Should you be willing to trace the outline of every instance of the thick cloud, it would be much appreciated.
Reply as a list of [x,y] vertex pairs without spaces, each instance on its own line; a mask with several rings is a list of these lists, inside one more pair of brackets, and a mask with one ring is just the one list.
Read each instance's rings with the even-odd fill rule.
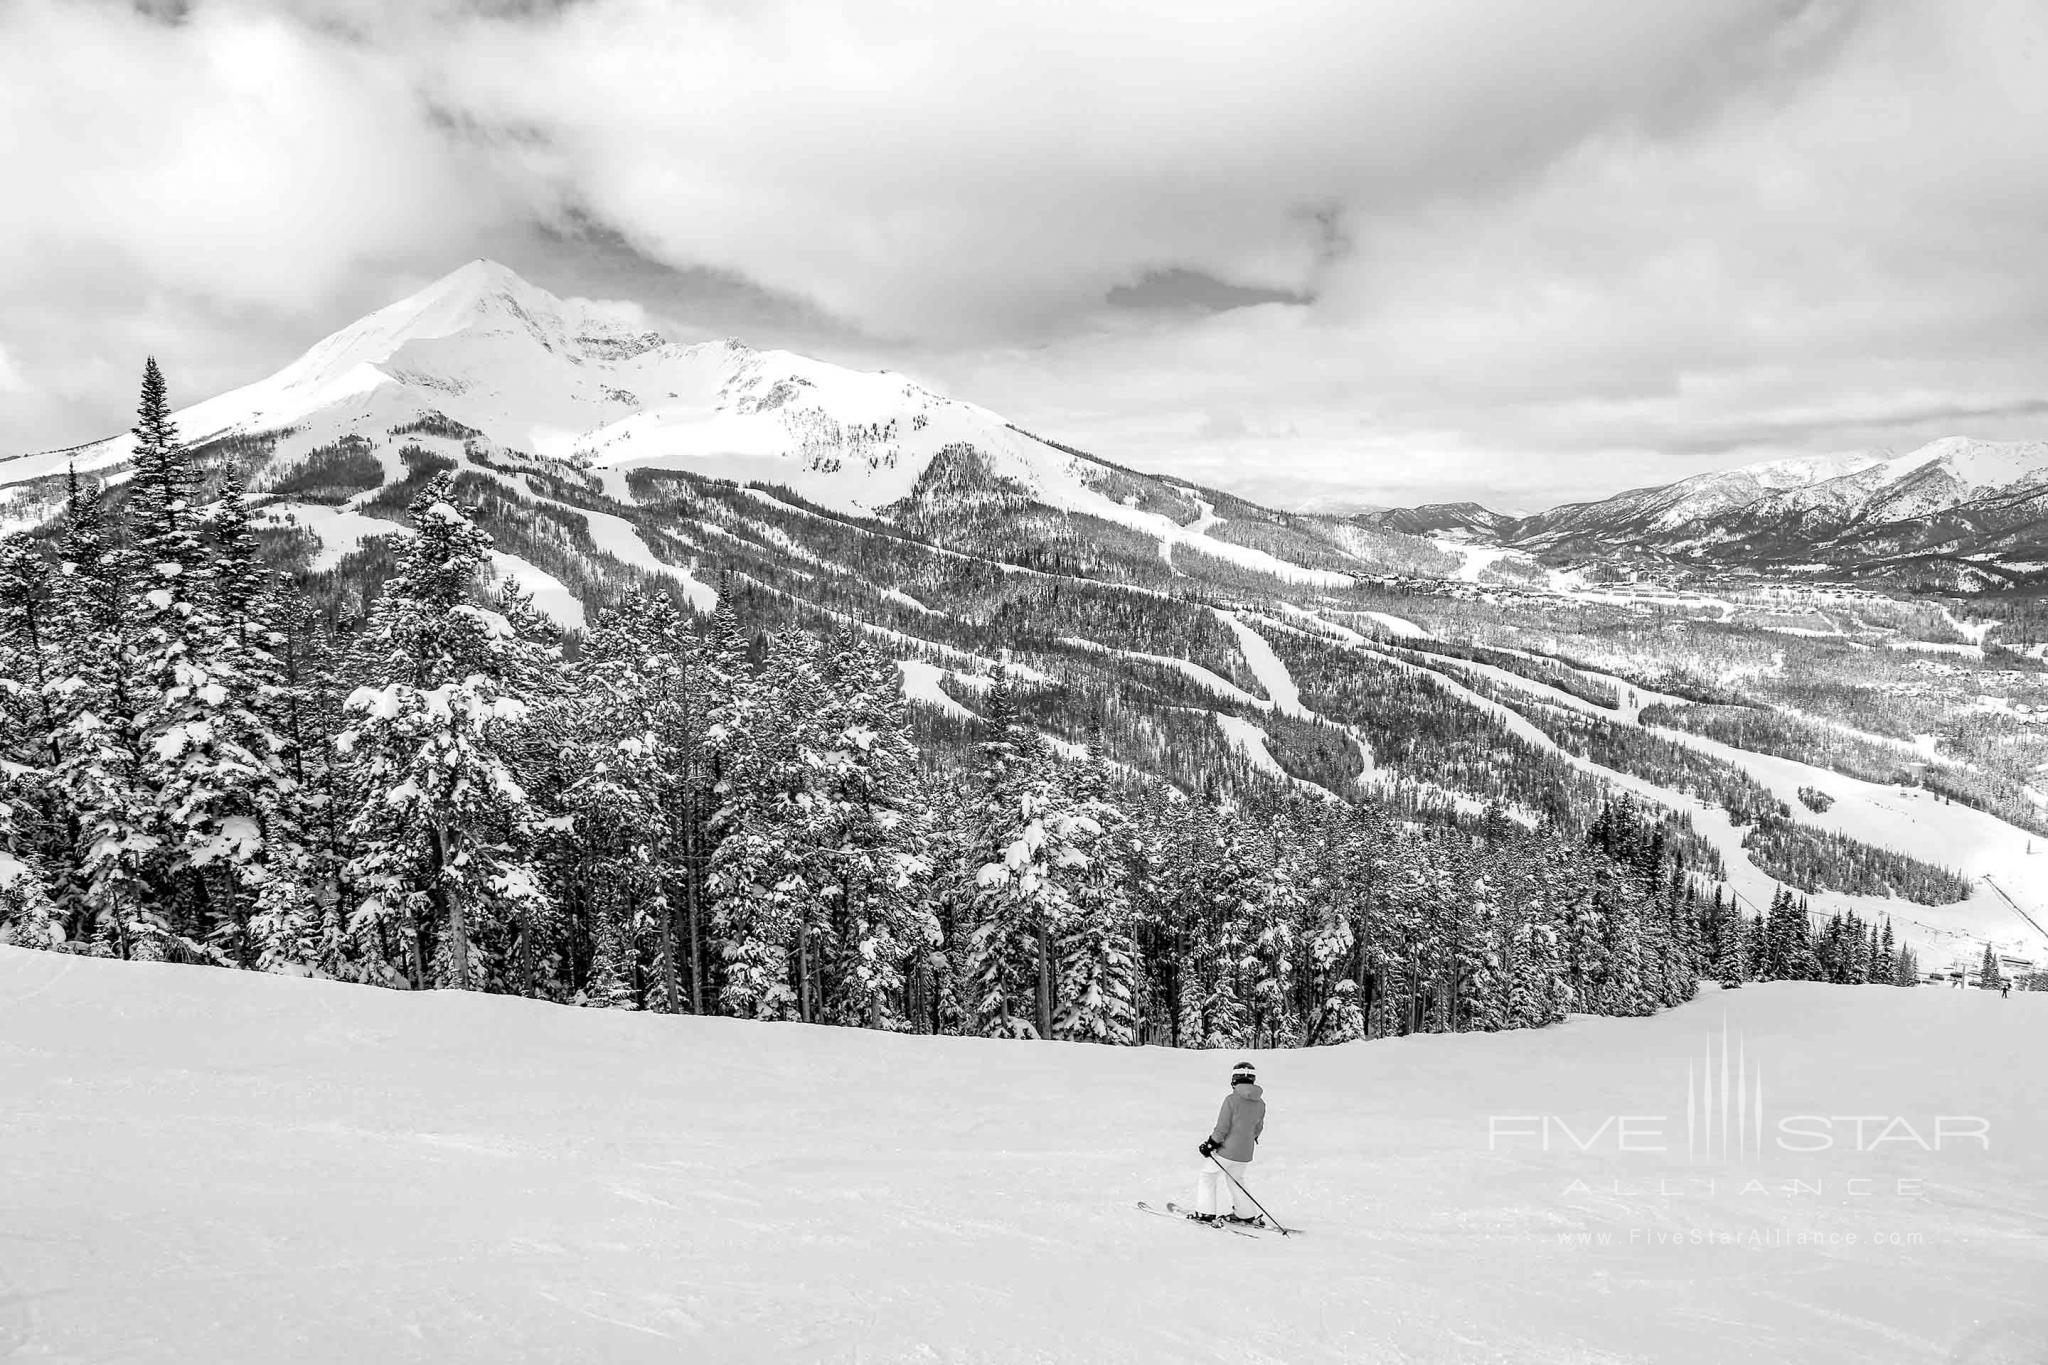
[[86,440],[119,421],[141,348],[168,350],[189,396],[261,375],[328,328],[472,254],[495,253],[558,292],[630,294],[691,325],[924,373],[1025,423],[1115,456],[1284,498],[1352,490],[1363,500],[1463,496],[1528,507],[1755,456],[2039,430],[2048,276],[2033,268],[2048,224],[2048,18],[2028,1],[1600,0],[1297,3],[921,4],[190,0],[144,7],[0,0],[0,174],[0,251],[37,268],[0,277],[0,347],[19,382],[0,396],[0,447]]

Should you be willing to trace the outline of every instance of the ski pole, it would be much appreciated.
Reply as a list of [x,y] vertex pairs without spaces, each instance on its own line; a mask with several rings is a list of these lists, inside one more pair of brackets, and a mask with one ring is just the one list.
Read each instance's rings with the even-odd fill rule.
[[1210,1158],[1240,1192],[1244,1193],[1283,1236],[1292,1234],[1292,1230],[1285,1228],[1278,1221],[1237,1178],[1226,1166],[1211,1153]]

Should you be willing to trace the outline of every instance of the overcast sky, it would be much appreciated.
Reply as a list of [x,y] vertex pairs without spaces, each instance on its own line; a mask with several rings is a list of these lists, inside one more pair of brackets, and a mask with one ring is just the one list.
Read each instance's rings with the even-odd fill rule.
[[1281,502],[1473,499],[1520,511],[1775,455],[1911,446],[1940,435],[2048,436],[2048,5],[2039,0],[1291,0],[1286,3],[817,0],[0,0],[0,453],[80,443],[125,427],[142,355],[158,355],[182,404],[266,375],[330,330],[481,254],[560,294],[637,299],[679,336],[723,335],[911,373],[1071,445]]

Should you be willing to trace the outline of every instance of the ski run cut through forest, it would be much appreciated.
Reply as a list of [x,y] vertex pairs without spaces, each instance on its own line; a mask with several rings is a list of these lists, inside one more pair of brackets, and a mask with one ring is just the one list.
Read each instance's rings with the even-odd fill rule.
[[[1363,1362],[2014,1362],[2038,1359],[2048,1278],[2048,1114],[2030,1092],[2048,1036],[2048,995],[1773,983],[1717,992],[1649,1019],[1572,1018],[1552,1028],[1253,1053],[1041,1044],[557,1008],[481,993],[408,993],[0,948],[0,1138],[16,1176],[0,1185],[0,1358],[25,1361],[450,1362]],[[1135,1202],[1191,1201],[1201,1139],[1236,1059],[1256,1059],[1269,1113],[1249,1187],[1303,1237],[1243,1236],[1144,1215]],[[1722,1058],[1762,1095],[1761,1144],[1716,1122],[1688,1146],[1687,1109]]]

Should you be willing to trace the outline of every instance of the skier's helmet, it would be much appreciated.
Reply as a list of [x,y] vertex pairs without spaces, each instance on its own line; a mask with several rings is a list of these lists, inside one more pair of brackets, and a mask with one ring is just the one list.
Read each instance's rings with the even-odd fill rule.
[[1231,1085],[1256,1083],[1256,1072],[1254,1064],[1249,1061],[1240,1061],[1233,1067],[1231,1078]]

